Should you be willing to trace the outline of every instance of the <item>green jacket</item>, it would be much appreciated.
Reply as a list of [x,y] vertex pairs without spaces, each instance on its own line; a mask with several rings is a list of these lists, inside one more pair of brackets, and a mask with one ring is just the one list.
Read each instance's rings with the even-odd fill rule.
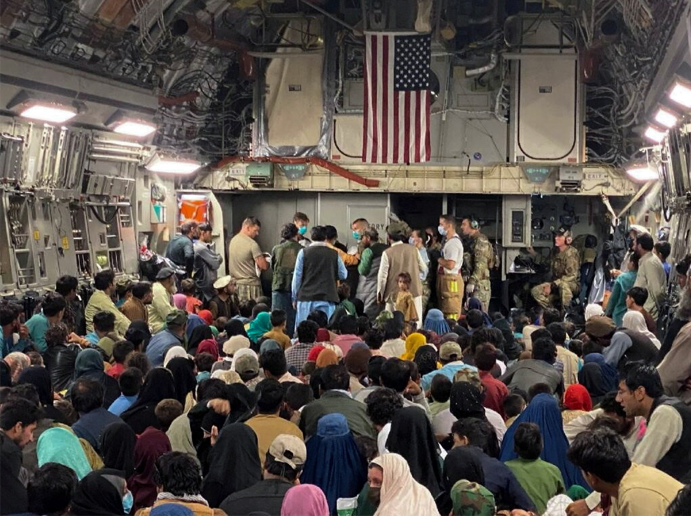
[[96,313],[104,311],[113,313],[115,316],[115,332],[120,335],[125,335],[130,325],[130,321],[115,305],[111,298],[104,291],[96,290],[90,298],[85,310],[86,324],[87,332],[93,332],[93,318]]
[[292,240],[288,240],[274,247],[272,251],[272,258],[271,263],[273,271],[272,291],[282,291],[291,292],[292,280],[298,253],[304,248],[297,242]]

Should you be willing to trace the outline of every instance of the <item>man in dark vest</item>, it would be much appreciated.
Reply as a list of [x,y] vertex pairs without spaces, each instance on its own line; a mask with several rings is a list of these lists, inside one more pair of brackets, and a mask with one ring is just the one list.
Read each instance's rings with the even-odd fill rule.
[[683,483],[688,483],[691,479],[691,409],[678,399],[664,396],[661,379],[654,365],[642,363],[633,363],[628,366],[626,371],[621,376],[616,400],[620,403],[629,417],[641,416],[647,419],[647,429],[644,437],[637,446],[632,457],[632,462],[655,467]]
[[379,242],[379,235],[376,229],[372,227],[365,230],[361,238],[361,242],[364,247],[358,267],[359,279],[357,294],[357,298],[363,301],[365,315],[372,320],[378,316],[383,307],[377,303],[377,279],[381,261],[382,254],[388,247],[384,244]]
[[585,331],[588,338],[604,347],[603,355],[607,363],[622,371],[627,362],[638,361],[649,363],[654,363],[659,350],[649,338],[641,333],[627,329],[617,329],[613,321],[605,316],[592,317],[586,322]]
[[380,304],[386,304],[386,309],[393,313],[395,309],[395,303],[398,292],[398,275],[405,272],[411,275],[410,291],[413,297],[418,316],[417,328],[422,328],[423,313],[422,302],[422,286],[419,273],[427,273],[428,267],[422,259],[416,247],[408,243],[408,226],[399,222],[393,222],[387,228],[387,234],[391,246],[383,252],[377,279],[377,299]]
[[339,302],[339,298],[337,290],[337,281],[347,279],[347,271],[336,250],[329,248],[326,243],[326,232],[324,226],[314,226],[311,231],[312,243],[298,253],[292,281],[292,298],[296,308],[296,315],[295,322],[296,328],[313,310],[321,310],[330,318]]

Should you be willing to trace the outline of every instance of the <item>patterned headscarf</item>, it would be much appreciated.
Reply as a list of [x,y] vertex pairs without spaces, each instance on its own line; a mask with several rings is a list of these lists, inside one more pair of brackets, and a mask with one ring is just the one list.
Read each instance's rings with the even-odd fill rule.
[[485,487],[477,483],[464,480],[459,480],[454,485],[450,492],[451,499],[453,503],[453,515],[458,516],[490,516],[495,515],[495,500],[493,494]]

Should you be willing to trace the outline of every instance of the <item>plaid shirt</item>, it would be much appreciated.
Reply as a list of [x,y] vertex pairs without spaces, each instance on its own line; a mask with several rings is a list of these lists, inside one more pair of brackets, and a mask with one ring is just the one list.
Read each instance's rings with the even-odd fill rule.
[[311,350],[315,345],[315,343],[304,344],[300,343],[296,343],[285,351],[285,354],[288,367],[293,366],[296,368],[298,373],[302,371],[302,367],[306,361]]

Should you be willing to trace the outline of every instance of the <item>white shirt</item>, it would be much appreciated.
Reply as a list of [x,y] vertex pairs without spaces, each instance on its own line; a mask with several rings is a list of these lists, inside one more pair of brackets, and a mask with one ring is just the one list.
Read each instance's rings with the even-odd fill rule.
[[458,235],[454,235],[453,237],[447,239],[442,250],[444,260],[451,260],[455,262],[455,265],[453,269],[444,268],[444,274],[451,274],[455,275],[459,273],[463,264],[463,260],[464,250],[462,242]]

